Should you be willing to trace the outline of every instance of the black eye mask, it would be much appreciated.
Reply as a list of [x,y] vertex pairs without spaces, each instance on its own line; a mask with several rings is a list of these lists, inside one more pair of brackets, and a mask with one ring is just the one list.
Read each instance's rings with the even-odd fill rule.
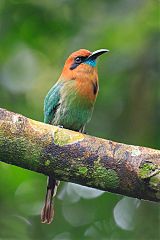
[[88,58],[83,56],[79,56],[74,59],[74,63],[71,65],[70,70],[73,70],[74,69],[82,63]]

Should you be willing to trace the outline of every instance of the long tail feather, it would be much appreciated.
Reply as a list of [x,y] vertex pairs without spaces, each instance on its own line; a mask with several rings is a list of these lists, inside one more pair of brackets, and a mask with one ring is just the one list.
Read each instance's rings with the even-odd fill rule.
[[44,223],[50,224],[52,222],[54,215],[54,209],[52,201],[53,198],[56,194],[57,188],[59,184],[59,181],[58,181],[53,178],[49,176],[48,178],[47,191],[45,201],[44,207],[42,208],[41,215],[41,222]]

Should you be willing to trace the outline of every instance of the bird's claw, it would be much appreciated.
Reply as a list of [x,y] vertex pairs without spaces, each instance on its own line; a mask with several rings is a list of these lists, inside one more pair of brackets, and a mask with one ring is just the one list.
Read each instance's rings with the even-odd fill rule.
[[59,128],[63,128],[63,126],[62,125],[58,125]]

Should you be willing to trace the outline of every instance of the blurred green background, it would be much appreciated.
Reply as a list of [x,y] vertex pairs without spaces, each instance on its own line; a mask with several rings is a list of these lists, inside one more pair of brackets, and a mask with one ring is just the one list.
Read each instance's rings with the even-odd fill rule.
[[[101,48],[109,49],[110,53],[100,58],[98,66],[100,83],[100,90],[92,120],[87,128],[87,132],[92,135],[130,144],[141,145],[156,148],[160,148],[160,80],[158,76],[158,0],[94,0],[90,1],[60,0],[0,0],[0,107],[23,114],[30,118],[43,121],[43,100],[47,92],[58,78],[65,60],[70,53],[81,48],[85,48],[92,51]],[[26,240],[30,239],[63,240],[126,240],[160,240],[159,225],[159,208],[156,204],[109,193],[105,193],[76,185],[64,183],[60,186],[56,200],[56,213],[54,222],[50,225],[44,225],[40,223],[40,211],[44,197],[46,185],[46,177],[42,175],[1,163],[0,168],[0,239],[13,239]]]

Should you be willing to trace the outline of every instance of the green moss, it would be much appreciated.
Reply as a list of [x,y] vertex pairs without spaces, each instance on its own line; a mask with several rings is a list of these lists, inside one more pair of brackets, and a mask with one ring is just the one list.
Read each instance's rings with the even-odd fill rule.
[[156,195],[159,200],[160,198],[160,168],[158,167],[159,166],[150,162],[147,162],[145,163],[141,166],[140,167],[139,175],[141,179],[149,179],[149,186],[151,189],[156,191]]
[[82,141],[84,138],[83,134],[82,134],[78,132],[74,132],[64,129],[57,129],[54,134],[54,142],[56,145],[63,146],[68,144],[72,144],[78,142],[78,141]]
[[83,166],[84,167],[79,167],[78,171],[79,169],[79,173],[84,174],[82,175],[86,175],[88,171],[87,167]]
[[92,175],[92,176],[95,180],[94,181],[96,182],[97,186],[99,186],[103,188],[117,188],[119,184],[119,178],[116,172],[112,169],[106,169],[106,168],[99,165],[95,164],[95,170]]
[[[36,171],[40,168],[39,163],[40,156],[41,152],[41,148],[40,144],[35,144],[26,140],[25,138],[21,137],[17,138],[13,136],[12,138],[7,136],[5,136],[5,141],[3,138],[2,142],[0,139],[0,158],[2,158],[2,160],[8,163],[14,164],[18,166],[31,169]],[[1,135],[0,138],[1,140]]]
[[144,179],[149,178],[155,174],[155,170],[159,169],[157,168],[159,167],[155,164],[151,163],[147,162],[149,163],[144,163],[144,164],[140,166],[139,175],[141,179]]
[[149,183],[150,187],[155,190],[159,192],[160,192],[160,171],[159,173],[151,177]]
[[58,168],[54,169],[55,174],[58,176],[63,176],[64,179],[64,176],[67,177],[67,181],[68,181],[68,177],[70,172],[67,168],[65,171],[65,173],[63,169],[56,169]]
[[46,160],[45,165],[45,166],[49,166],[50,164],[50,160]]

